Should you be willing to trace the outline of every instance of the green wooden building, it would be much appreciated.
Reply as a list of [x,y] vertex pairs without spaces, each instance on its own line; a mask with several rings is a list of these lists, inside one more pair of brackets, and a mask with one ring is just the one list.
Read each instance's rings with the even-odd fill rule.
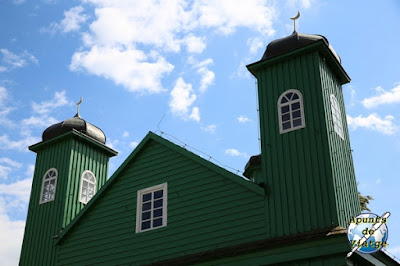
[[295,32],[291,35],[269,43],[261,60],[248,66],[249,71],[257,78],[262,154],[251,157],[245,168],[245,179],[222,168],[151,132],[147,135],[112,176],[107,180],[108,159],[118,153],[105,145],[105,133],[78,115],[50,127],[43,133],[43,141],[30,147],[37,155],[36,164],[20,261],[20,265],[399,265],[382,251],[370,255],[355,253],[349,258],[345,257],[351,248],[347,240],[346,228],[351,216],[359,214],[360,210],[341,85],[351,80],[343,68],[339,57],[323,36],[302,34]]

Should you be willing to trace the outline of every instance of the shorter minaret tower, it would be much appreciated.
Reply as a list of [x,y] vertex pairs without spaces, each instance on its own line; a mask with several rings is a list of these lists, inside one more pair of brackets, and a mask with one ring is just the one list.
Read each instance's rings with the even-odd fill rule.
[[[349,82],[350,78],[342,67],[340,58],[323,35],[300,34],[295,29],[292,35],[270,42],[261,60],[247,66],[249,70],[257,79],[260,117],[261,155],[253,156],[246,165],[245,174],[266,189],[266,204],[268,220],[267,230],[270,237],[282,236],[341,226],[346,227],[351,216],[361,213],[357,190],[342,90],[342,85]],[[292,20],[299,18],[300,13]]]
[[33,145],[28,148],[37,153],[35,168],[32,186],[23,242],[20,259],[20,265],[56,265],[56,249],[55,242],[59,234],[70,222],[104,184],[107,178],[109,158],[118,154],[116,151],[106,146],[106,136],[102,130],[81,118],[79,114],[79,105],[82,99],[78,104],[78,112],[74,117],[51,126],[44,131],[42,137],[42,142]]

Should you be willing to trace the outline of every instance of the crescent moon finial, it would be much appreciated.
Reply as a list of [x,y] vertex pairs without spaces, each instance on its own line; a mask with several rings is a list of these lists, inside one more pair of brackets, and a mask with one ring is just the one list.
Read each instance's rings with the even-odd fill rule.
[[298,11],[297,15],[294,17],[293,17],[289,19],[293,20],[294,24],[294,32],[296,32],[296,21],[300,16],[300,12]]
[[83,98],[81,97],[79,101],[76,105],[77,105],[77,116],[80,117],[79,114],[79,109],[81,102],[82,104]]

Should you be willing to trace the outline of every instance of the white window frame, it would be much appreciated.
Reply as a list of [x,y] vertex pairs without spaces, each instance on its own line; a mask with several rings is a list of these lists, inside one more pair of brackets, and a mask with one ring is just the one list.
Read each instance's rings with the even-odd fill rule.
[[336,97],[332,94],[330,95],[331,107],[331,111],[333,124],[334,130],[344,141],[343,125],[340,107]]
[[[136,226],[136,233],[138,233],[156,229],[161,228],[167,226],[167,204],[168,188],[167,190],[168,184],[164,183],[159,185],[158,185],[137,191],[137,203]],[[158,209],[162,209],[162,216],[156,218],[162,218],[162,225],[153,228],[153,221],[155,220],[153,216],[154,214],[154,192],[159,190],[163,190],[163,194],[162,198],[163,202],[163,206]],[[145,203],[151,202],[150,215],[150,219],[144,221],[150,221],[150,228],[144,229],[141,228],[142,222],[142,216],[143,210],[142,212],[143,202],[143,194],[153,193],[150,201],[146,201]]]
[[[50,168],[50,169],[46,171],[45,175],[43,177],[41,191],[40,195],[39,204],[42,204],[53,201],[55,198],[56,194],[57,182],[58,172],[56,168]],[[52,193],[48,188],[45,192],[45,185],[48,181],[49,186],[53,180],[55,180],[54,185],[54,190]],[[54,176],[50,176],[51,171],[52,172],[56,172]],[[47,197],[47,199],[43,199],[44,193],[46,193]]]
[[[79,195],[79,202],[86,204],[93,198],[97,191],[97,179],[93,172],[89,171],[90,170],[86,170],[82,173],[81,177]],[[95,185],[94,186],[93,196],[89,199],[89,196],[87,192],[86,197],[86,201],[82,198],[83,186],[83,182],[85,181],[89,184]],[[95,181],[93,182],[85,178],[85,177],[87,173],[91,174],[94,178]]]
[[[280,134],[282,134],[299,129],[304,128],[306,124],[305,123],[304,109],[303,102],[303,98],[301,92],[295,89],[291,89],[282,93],[278,100],[277,104],[278,110],[279,124]],[[293,93],[291,99],[294,95],[298,95],[298,99],[291,100],[286,97],[288,93]],[[299,103],[300,107],[299,110],[292,111],[292,104],[296,104],[294,103]],[[293,122],[299,120],[297,119],[301,118],[301,124],[296,126],[293,125]],[[299,111],[300,111],[300,117],[293,118],[293,114],[298,111]],[[290,123],[290,128],[284,129],[283,126],[284,123]],[[287,120],[283,121],[282,116],[284,115],[289,115],[289,120]],[[282,108],[287,106],[288,107],[288,111],[284,113],[282,113]],[[284,96],[288,101],[284,103],[281,103]]]

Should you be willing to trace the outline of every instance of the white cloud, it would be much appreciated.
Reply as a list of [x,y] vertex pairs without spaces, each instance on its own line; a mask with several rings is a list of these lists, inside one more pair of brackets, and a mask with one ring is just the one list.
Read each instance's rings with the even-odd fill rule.
[[5,204],[0,197],[0,228],[2,228],[2,232],[0,235],[0,251],[1,263],[4,265],[18,265],[23,236],[25,226],[25,222],[17,220],[18,221],[12,221],[8,215],[4,211],[4,207],[1,205],[5,205]]
[[192,119],[196,121],[200,120],[199,114],[199,110],[196,106],[192,108],[192,113],[188,116],[190,108],[196,99],[197,95],[193,93],[192,85],[185,82],[182,78],[178,78],[176,82],[174,87],[170,93],[171,98],[170,99],[169,105],[173,114],[180,116],[185,119]]
[[32,105],[33,111],[37,113],[42,115],[47,114],[51,112],[56,108],[64,106],[65,106],[71,103],[66,99],[66,91],[63,91],[59,92],[55,92],[53,99],[47,101],[43,101],[40,103],[33,102]]
[[197,72],[201,75],[200,88],[199,87],[200,92],[205,92],[210,85],[214,84],[215,75],[214,72],[210,71],[208,68],[209,65],[213,64],[213,60],[210,58],[198,63],[195,67],[199,68],[198,69]]
[[28,118],[22,120],[21,123],[22,126],[35,127],[47,127],[52,125],[58,122],[55,118],[46,116],[32,116]]
[[244,115],[240,115],[237,119],[239,123],[244,123],[252,121],[248,118],[248,117]]
[[1,62],[2,66],[0,66],[0,72],[9,71],[17,68],[21,68],[26,66],[30,63],[33,63],[38,64],[38,61],[35,56],[26,51],[25,51],[18,55],[6,49],[0,49],[0,51],[2,54],[2,60]]
[[201,131],[202,130],[209,133],[214,134],[216,131],[216,125],[212,124],[204,127],[201,127]]
[[0,195],[3,196],[11,196],[10,200],[11,200],[6,206],[12,205],[13,206],[25,207],[25,204],[27,204],[29,200],[32,183],[32,178],[25,178],[27,179],[20,180],[10,184],[0,184]]
[[25,138],[15,141],[11,140],[8,135],[4,135],[6,134],[0,136],[0,149],[8,149],[22,151],[28,151],[27,147],[34,144],[39,142],[41,138],[31,136],[29,135],[23,137]]
[[376,87],[375,89],[378,95],[363,100],[362,103],[365,107],[369,109],[370,108],[376,107],[383,104],[387,104],[400,103],[400,83],[397,83],[395,87],[390,91],[386,91],[380,86]]
[[8,114],[15,108],[10,107],[5,104],[8,97],[8,93],[6,89],[6,88],[0,86],[0,125],[11,127],[14,125],[14,122],[7,118]]
[[[299,8],[304,9],[306,9],[310,7],[311,5],[315,0],[287,0],[287,3],[290,8],[296,9],[298,10]],[[295,15],[294,13],[293,16]]]
[[35,167],[35,165],[31,164],[29,164],[25,173],[25,174],[28,178],[32,178],[34,173]]
[[356,129],[360,127],[362,128],[366,128],[372,130],[377,131],[386,135],[392,135],[399,131],[400,127],[393,124],[394,117],[389,115],[384,117],[383,119],[378,115],[374,113],[366,117],[360,115],[356,117],[352,117],[348,115],[347,116],[347,120],[349,127],[355,130]]
[[135,141],[129,143],[129,147],[133,149],[136,148],[136,147],[139,143]]
[[128,131],[124,131],[122,135],[123,138],[125,138],[129,137],[129,132]]
[[199,108],[197,107],[193,107],[192,109],[192,113],[190,114],[189,119],[193,120],[197,122],[201,121],[200,120],[200,115]]
[[195,2],[193,9],[199,14],[198,22],[200,26],[210,28],[215,28],[219,31],[225,34],[233,33],[238,27],[246,27],[257,30],[258,32],[272,36],[275,32],[271,25],[275,17],[275,10],[273,6],[267,6],[265,0],[251,0],[240,2],[233,4],[231,0],[221,0],[217,1],[211,0],[200,0]]
[[263,42],[260,38],[256,37],[254,38],[249,38],[247,42],[248,47],[249,45],[250,50],[250,54],[253,55],[257,54],[259,50],[259,49],[264,47],[264,43]]
[[157,93],[165,90],[161,87],[161,78],[165,75],[171,72],[174,66],[169,63],[162,57],[156,53],[146,54],[142,51],[131,48],[128,49],[119,47],[103,47],[93,46],[90,51],[76,52],[73,56],[70,68],[72,71],[85,70],[92,74],[113,80],[116,84],[121,85],[133,92],[142,92]]
[[226,149],[225,152],[226,155],[237,157],[239,156],[248,157],[247,153],[243,152],[239,152],[238,150],[232,148],[230,149]]
[[376,181],[376,184],[381,184],[382,183],[382,179],[380,178],[379,177]]
[[205,41],[204,37],[198,37],[191,34],[189,35],[183,39],[183,43],[185,43],[187,47],[187,51],[190,53],[202,53],[206,47]]
[[66,33],[74,31],[79,31],[82,23],[86,22],[88,18],[87,14],[82,14],[83,10],[84,10],[82,6],[76,6],[64,12],[64,18],[58,23],[55,22],[51,23],[49,27],[45,29],[42,30],[44,31],[48,31],[52,33],[59,31]]

